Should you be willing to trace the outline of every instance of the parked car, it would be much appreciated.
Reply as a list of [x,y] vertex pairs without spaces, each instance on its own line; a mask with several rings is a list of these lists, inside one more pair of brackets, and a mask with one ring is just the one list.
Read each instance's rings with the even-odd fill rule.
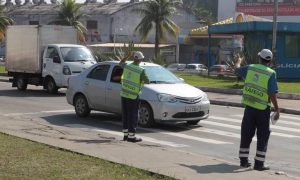
[[187,65],[184,71],[189,73],[202,74],[206,74],[208,71],[208,69],[205,65],[201,64],[191,63],[193,64],[187,64]]
[[[210,102],[206,93],[197,88],[185,83],[171,72],[159,65],[142,61],[141,66],[145,69],[150,81],[150,84],[145,84],[140,95],[139,124],[144,127],[150,127],[157,122],[165,123],[176,122],[186,122],[189,124],[197,124],[200,120],[208,117],[209,115]],[[80,74],[69,78],[69,84],[66,93],[67,102],[75,107],[76,116],[85,117],[89,115],[91,110],[95,110],[121,114],[121,101],[120,92],[121,88],[120,79],[123,69],[118,65],[119,61],[105,61],[94,65]]]
[[213,66],[209,68],[209,75],[214,75],[223,77],[226,76],[235,76],[234,72],[232,71],[228,65],[213,65]]
[[167,68],[168,70],[174,72],[178,71],[182,71],[186,68],[186,64],[176,63],[174,63],[167,66]]

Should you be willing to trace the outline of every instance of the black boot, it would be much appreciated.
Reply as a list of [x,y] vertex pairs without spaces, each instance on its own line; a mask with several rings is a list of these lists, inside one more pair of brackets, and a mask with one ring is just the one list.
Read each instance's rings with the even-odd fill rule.
[[269,166],[261,165],[254,165],[254,170],[262,171],[266,170],[270,170],[270,167]]
[[247,161],[245,162],[240,162],[240,166],[246,168],[250,167],[251,165],[251,163]]
[[129,136],[125,136],[124,134],[123,141],[127,141],[128,137]]
[[133,143],[137,142],[141,142],[143,140],[141,138],[137,138],[137,137],[130,138],[128,137],[127,141],[130,142],[135,142]]

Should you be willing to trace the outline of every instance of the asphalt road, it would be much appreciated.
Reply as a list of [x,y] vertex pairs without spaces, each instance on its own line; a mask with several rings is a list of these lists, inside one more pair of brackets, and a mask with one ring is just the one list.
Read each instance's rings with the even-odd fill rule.
[[[75,130],[77,136],[84,138],[90,136],[96,137],[100,133],[110,133],[112,138],[122,139],[121,126],[121,118],[115,115],[101,112],[93,112],[89,118],[81,119],[76,117],[72,106],[68,105],[65,98],[64,89],[60,90],[59,94],[55,95],[49,95],[39,87],[29,86],[29,90],[22,92],[10,87],[11,85],[5,82],[0,82],[0,116],[20,120],[19,122],[26,125],[26,121],[35,121],[46,128],[38,130],[28,130],[28,133],[45,134],[53,136],[57,136],[69,133],[60,131],[58,127],[69,127],[73,134]],[[167,148],[175,148],[181,151],[185,151],[197,154],[203,154],[239,164],[238,156],[240,132],[240,126],[243,113],[243,109],[239,108],[211,105],[211,116],[206,120],[201,121],[197,126],[186,126],[185,124],[167,125],[158,125],[154,128],[147,129],[143,128],[138,128],[138,135],[142,137],[145,142],[151,142],[158,146],[163,146]],[[300,117],[295,115],[282,114],[280,121],[275,126],[271,126],[272,131],[267,156],[267,162],[274,171],[282,171],[292,176],[300,177],[300,158],[299,154],[300,150]],[[255,153],[256,141],[254,138],[249,158],[253,161]]]

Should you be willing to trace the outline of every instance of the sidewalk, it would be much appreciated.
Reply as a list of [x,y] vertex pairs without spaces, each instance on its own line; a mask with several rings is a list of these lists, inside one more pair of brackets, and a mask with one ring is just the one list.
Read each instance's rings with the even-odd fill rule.
[[[211,102],[211,104],[228,106],[243,107],[244,107],[242,103],[241,102],[242,96],[240,95],[229,94],[219,93],[209,92],[209,88],[206,92]],[[281,112],[284,113],[291,114],[300,115],[300,100],[284,99],[278,98],[278,104]]]
[[[283,174],[277,174],[273,170],[261,172],[253,170],[249,168],[240,168],[238,160],[234,163],[208,156],[181,151],[175,148],[159,146],[146,141],[139,143],[122,142],[122,133],[112,135],[112,134],[101,133],[101,136],[92,136],[78,137],[74,129],[67,126],[56,126],[52,124],[46,124],[46,122],[41,119],[36,119],[32,121],[28,121],[19,119],[8,119],[9,117],[2,116],[0,119],[0,131],[12,135],[60,148],[99,158],[116,163],[124,164],[149,171],[173,177],[177,179],[190,180],[208,179],[217,180],[251,180],[255,179],[260,180],[299,180],[299,178]],[[54,129],[61,132],[68,132],[66,133],[57,135],[52,132],[42,131],[38,131],[39,129],[44,128],[44,126],[52,127]],[[27,129],[31,129],[34,133],[24,131],[24,125]]]

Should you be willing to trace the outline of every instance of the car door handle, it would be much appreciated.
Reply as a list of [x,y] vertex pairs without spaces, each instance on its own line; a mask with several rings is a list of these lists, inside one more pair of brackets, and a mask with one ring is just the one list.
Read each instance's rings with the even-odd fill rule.
[[109,90],[109,91],[113,89],[109,87],[106,89]]
[[87,81],[83,84],[88,85],[89,85],[89,82]]

